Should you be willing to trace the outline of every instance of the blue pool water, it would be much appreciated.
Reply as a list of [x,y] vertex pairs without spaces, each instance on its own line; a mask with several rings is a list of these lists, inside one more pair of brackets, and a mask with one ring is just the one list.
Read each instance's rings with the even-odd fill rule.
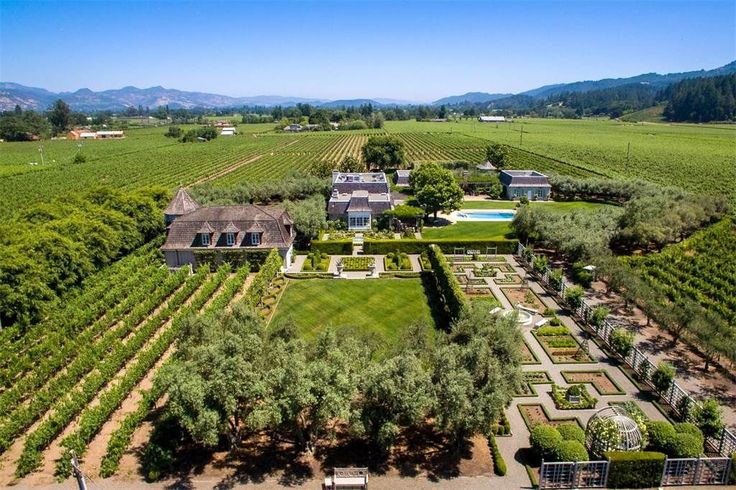
[[496,211],[491,210],[487,211],[461,211],[457,213],[458,218],[461,218],[469,220],[496,221],[511,221],[513,218],[515,213],[512,211]]

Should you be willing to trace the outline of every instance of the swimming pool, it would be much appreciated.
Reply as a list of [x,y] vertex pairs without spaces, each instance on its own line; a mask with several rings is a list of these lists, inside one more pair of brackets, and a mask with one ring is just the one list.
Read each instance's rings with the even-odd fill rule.
[[511,221],[515,215],[515,211],[505,210],[461,210],[453,213],[456,220],[461,221]]

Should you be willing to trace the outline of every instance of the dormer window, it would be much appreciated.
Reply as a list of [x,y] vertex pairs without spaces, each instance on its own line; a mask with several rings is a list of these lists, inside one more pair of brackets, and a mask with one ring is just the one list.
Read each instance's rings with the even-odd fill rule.
[[210,244],[210,236],[208,233],[205,233],[201,234],[201,241],[203,246],[209,246]]
[[226,244],[227,246],[231,246],[234,245],[235,241],[235,234],[230,232],[228,233],[226,233]]
[[257,246],[261,244],[261,234],[259,233],[251,233],[250,236],[250,241],[251,245]]

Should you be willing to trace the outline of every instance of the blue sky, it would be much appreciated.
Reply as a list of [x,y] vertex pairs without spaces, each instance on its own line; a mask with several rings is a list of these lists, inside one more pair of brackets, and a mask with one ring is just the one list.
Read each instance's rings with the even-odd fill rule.
[[238,96],[272,94],[330,99],[365,97],[381,97],[425,101],[470,91],[517,92],[552,83],[625,76],[654,71],[662,73],[717,67],[736,59],[736,1],[585,1],[367,2],[349,1],[249,2],[177,1],[80,2],[0,1],[0,79],[60,91],[85,87],[97,90],[134,85],[139,87],[158,86]]

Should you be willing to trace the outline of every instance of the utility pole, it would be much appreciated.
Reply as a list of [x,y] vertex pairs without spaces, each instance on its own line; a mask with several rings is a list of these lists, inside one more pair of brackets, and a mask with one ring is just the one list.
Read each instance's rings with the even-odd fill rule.
[[87,490],[86,482],[84,475],[79,466],[79,463],[75,452],[70,450],[71,456],[72,472],[76,479],[78,484],[79,490]]

